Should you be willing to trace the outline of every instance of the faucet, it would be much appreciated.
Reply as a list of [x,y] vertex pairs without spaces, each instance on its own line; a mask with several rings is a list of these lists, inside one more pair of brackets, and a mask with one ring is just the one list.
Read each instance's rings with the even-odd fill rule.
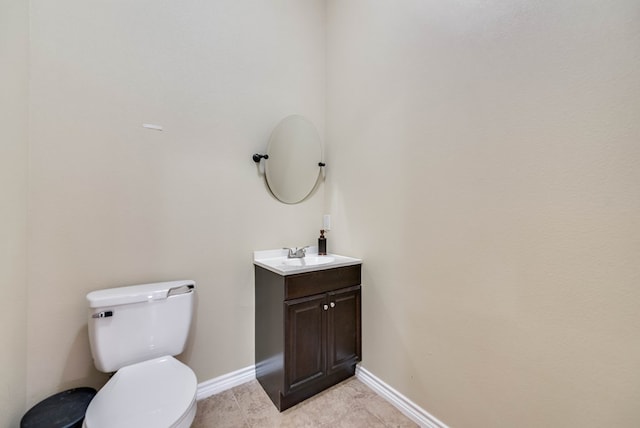
[[306,254],[306,249],[310,246],[304,246],[306,247],[299,248],[295,247],[291,248],[282,248],[289,251],[288,252],[287,258],[304,258]]

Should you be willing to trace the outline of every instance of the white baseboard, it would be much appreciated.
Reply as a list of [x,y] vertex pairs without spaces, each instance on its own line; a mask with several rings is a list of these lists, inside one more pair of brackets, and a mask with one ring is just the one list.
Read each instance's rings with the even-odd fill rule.
[[[369,387],[417,424],[424,428],[449,428],[445,424],[433,416],[367,370],[359,365],[356,365],[356,377],[363,383]],[[255,379],[255,366],[253,365],[235,371],[203,382],[198,384],[197,393],[197,400],[201,400],[234,387],[245,383]]]
[[242,369],[199,383],[197,389],[197,400],[201,400],[234,387],[245,383],[255,379],[255,366],[251,365]]
[[424,428],[449,428],[444,423],[414,403],[406,397],[361,366],[357,364],[356,369],[356,377],[363,383],[369,387],[389,402],[406,416],[420,426]]

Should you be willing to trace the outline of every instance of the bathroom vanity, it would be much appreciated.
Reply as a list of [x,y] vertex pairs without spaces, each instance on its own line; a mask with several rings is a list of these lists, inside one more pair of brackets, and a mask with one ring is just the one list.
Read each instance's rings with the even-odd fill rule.
[[254,257],[255,273],[255,345],[256,377],[277,408],[282,411],[355,374],[355,365],[361,358],[361,260],[342,256],[332,255],[323,256],[309,255],[307,259],[289,259],[278,250],[274,252],[256,252]]

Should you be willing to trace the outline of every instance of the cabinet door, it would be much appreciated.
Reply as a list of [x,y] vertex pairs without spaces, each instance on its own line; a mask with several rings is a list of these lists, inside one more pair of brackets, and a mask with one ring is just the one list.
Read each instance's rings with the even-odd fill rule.
[[302,388],[317,379],[325,376],[326,366],[326,359],[324,350],[326,339],[326,325],[324,305],[327,303],[325,293],[298,299],[290,300],[284,302],[286,316],[285,317],[285,388],[284,394]]
[[327,352],[328,374],[350,365],[354,365],[361,359],[361,293],[360,286],[355,286],[328,293],[329,310],[327,312]]

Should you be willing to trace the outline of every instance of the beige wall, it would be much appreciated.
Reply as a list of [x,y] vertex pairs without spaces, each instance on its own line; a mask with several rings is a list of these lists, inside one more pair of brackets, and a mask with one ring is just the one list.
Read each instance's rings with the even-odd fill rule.
[[0,355],[0,426],[17,426],[24,410],[26,385],[26,331],[27,281],[26,277],[27,209],[28,85],[28,3],[20,0],[1,0],[0,5],[0,218],[0,291],[2,295],[0,302],[0,339],[2,351]]
[[332,250],[364,257],[364,366],[440,419],[454,427],[640,427],[640,167],[640,3],[634,0],[604,2],[562,1],[505,1],[467,2],[335,0],[327,4],[327,115],[328,175],[326,193],[328,210],[333,214]]
[[[59,2],[31,1],[31,156],[28,363],[27,401],[29,405],[56,391],[78,385],[100,385],[105,379],[94,370],[87,341],[85,294],[91,290],[144,282],[188,278],[198,281],[199,305],[194,337],[183,359],[194,368],[200,382],[253,364],[253,250],[311,243],[317,236],[324,200],[322,187],[306,202],[290,207],[271,198],[250,155],[265,150],[271,129],[286,115],[296,113],[310,117],[321,132],[324,128],[324,3],[320,1],[180,1],[90,2],[71,0]],[[164,126],[163,132],[142,129],[143,122]]]
[[[184,357],[202,381],[253,364],[253,250],[314,242],[322,212],[332,212],[331,251],[364,257],[364,366],[451,426],[636,426],[640,424],[639,266],[640,238],[639,100],[640,46],[638,2],[522,2],[328,1],[326,83],[324,1],[109,2],[31,1],[31,68],[27,70],[28,2],[5,0],[0,4],[0,116],[1,232],[3,239],[0,279],[13,298],[2,302],[0,334],[10,350],[0,357],[0,425],[15,426],[24,407],[66,387],[101,384],[105,379],[92,366],[87,343],[85,293],[96,288],[187,277],[199,282],[199,307],[194,337]],[[300,113],[311,117],[322,133],[325,128],[325,85],[327,89],[328,184],[302,205],[286,206],[270,197],[249,155],[264,150],[270,130],[285,114]],[[27,74],[30,74],[30,186],[27,193]],[[163,132],[143,130],[142,123],[163,124]],[[26,239],[26,195],[30,206],[29,235]]]

